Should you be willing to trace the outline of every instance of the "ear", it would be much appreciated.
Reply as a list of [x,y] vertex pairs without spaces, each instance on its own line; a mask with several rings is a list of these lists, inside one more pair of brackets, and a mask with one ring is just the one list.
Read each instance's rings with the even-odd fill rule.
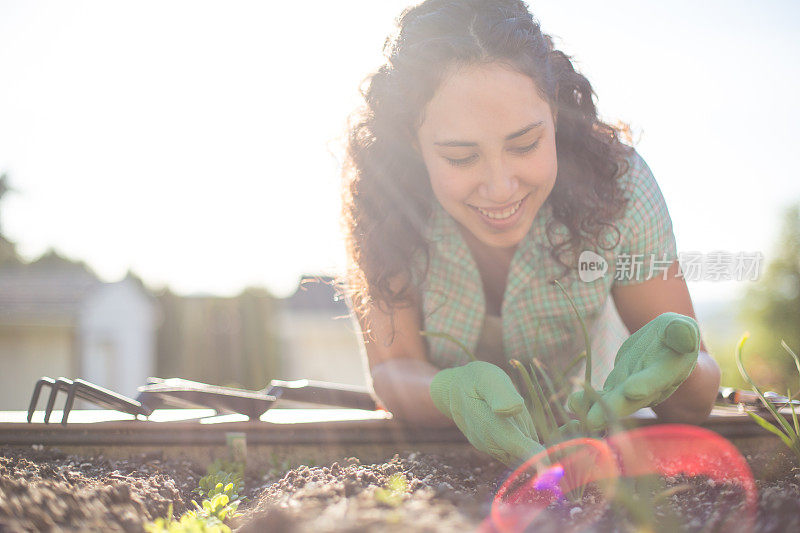
[[558,108],[554,107],[553,109],[552,107],[552,112],[554,128],[554,132],[557,132],[557,122],[558,112]]
[[421,151],[421,149],[419,145],[417,137],[415,135],[411,137],[411,145],[413,149],[420,157],[422,156]]

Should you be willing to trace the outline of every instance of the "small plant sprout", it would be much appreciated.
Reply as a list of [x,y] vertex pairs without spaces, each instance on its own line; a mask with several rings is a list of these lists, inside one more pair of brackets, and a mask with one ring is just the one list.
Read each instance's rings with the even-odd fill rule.
[[[787,391],[787,396],[792,415],[792,425],[787,421],[776,406],[767,400],[764,394],[748,374],[742,362],[742,356],[743,346],[749,337],[749,333],[745,333],[738,343],[735,354],[736,364],[741,375],[757,395],[764,406],[772,416],[776,423],[772,423],[754,412],[746,411],[748,415],[761,427],[779,437],[784,444],[800,459],[800,426],[790,391]],[[800,377],[800,358],[782,339],[781,344],[785,351],[792,357]]]
[[166,517],[161,517],[144,525],[145,532],[150,533],[231,533],[231,528],[215,519],[203,519],[187,512],[178,520],[172,519],[173,509],[170,503]]
[[[584,381],[577,384],[584,388],[584,397],[589,401],[598,402],[603,409],[610,426],[619,420],[605,404],[600,396],[591,386],[592,368],[591,342],[586,324],[573,299],[558,280],[552,281],[563,293],[569,302],[580,324],[583,334],[585,347],[584,351],[571,361],[563,374],[558,375],[555,382],[551,378],[546,371],[545,366],[540,360],[532,356],[528,366],[513,358],[509,363],[519,374],[523,391],[536,434],[532,436],[548,447],[573,437],[590,434],[585,413],[575,413],[579,420],[574,420],[563,406],[567,391],[567,375],[581,360],[585,360]],[[419,331],[422,336],[439,338],[447,340],[459,347],[467,356],[470,361],[477,361],[476,356],[461,341],[446,333],[425,331]]]
[[402,473],[394,473],[387,481],[385,487],[376,489],[374,496],[377,501],[389,507],[397,507],[402,501],[409,489],[408,481]]
[[222,487],[226,488],[230,486],[233,488],[228,495],[232,500],[237,498],[232,496],[235,493],[242,492],[244,485],[241,475],[230,472],[218,471],[207,475],[200,479],[198,488],[194,489],[194,492],[204,498],[210,498],[219,493],[218,488]]
[[[243,476],[244,469],[242,464],[236,463],[215,461],[208,469],[209,474],[200,479],[199,486],[193,492],[199,494],[203,499],[200,504],[192,500],[195,509],[187,511],[177,520],[173,519],[173,510],[171,504],[166,517],[157,519],[152,522],[145,524],[145,530],[149,533],[188,533],[192,532],[231,533],[230,527],[224,522],[239,515],[236,510],[243,499],[239,497],[239,493],[244,489]],[[226,471],[222,468],[229,468],[233,471]]]
[[198,504],[195,500],[191,500],[196,510],[188,512],[202,519],[212,520],[215,519],[223,523],[227,517],[233,518],[238,515],[236,511],[241,500],[232,501],[226,492],[231,492],[234,486],[231,484],[223,488],[220,483],[216,490],[220,491],[210,498],[202,501],[202,504]]
[[576,305],[572,298],[563,286],[558,280],[553,280],[553,282],[562,292],[569,302],[580,323],[584,337],[585,351],[574,361],[570,365],[569,369],[582,358],[585,358],[585,381],[591,388],[592,368],[591,342],[585,322]]

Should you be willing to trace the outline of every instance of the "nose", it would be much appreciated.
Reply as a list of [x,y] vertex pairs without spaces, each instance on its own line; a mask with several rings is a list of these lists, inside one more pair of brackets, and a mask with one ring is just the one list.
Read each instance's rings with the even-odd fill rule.
[[478,192],[483,197],[493,203],[500,205],[510,202],[514,197],[519,187],[519,181],[515,176],[512,168],[506,164],[502,157],[498,157],[486,167],[486,172],[479,186]]

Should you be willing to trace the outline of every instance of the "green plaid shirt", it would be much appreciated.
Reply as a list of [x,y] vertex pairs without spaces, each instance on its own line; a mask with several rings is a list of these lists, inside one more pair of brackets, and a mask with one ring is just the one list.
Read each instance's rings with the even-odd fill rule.
[[[677,259],[676,245],[670,217],[661,192],[650,170],[642,158],[633,149],[628,157],[630,168],[620,179],[629,201],[625,214],[617,223],[620,234],[619,243],[611,250],[594,249],[607,263],[608,269],[604,275],[591,282],[581,281],[577,265],[562,277],[562,266],[552,258],[545,229],[553,214],[549,202],[545,202],[512,260],[502,305],[503,347],[506,358],[526,362],[535,357],[544,363],[551,374],[561,372],[584,348],[583,334],[578,321],[568,301],[552,280],[557,278],[574,300],[593,337],[593,383],[601,385],[613,366],[615,354],[621,340],[617,339],[614,347],[595,353],[597,341],[601,341],[609,312],[610,291],[613,285],[638,283],[662,274],[661,268]],[[485,312],[484,291],[476,264],[453,219],[436,202],[429,226],[430,260],[428,274],[422,285],[424,330],[448,333],[462,342],[474,353],[479,339]],[[467,356],[447,340],[427,336],[429,360],[440,369],[467,363]],[[555,231],[556,243],[568,231],[560,223]],[[645,261],[639,268],[628,268],[640,254]],[[609,229],[604,242],[615,243],[616,233]],[[659,263],[651,263],[649,258],[655,258]]]

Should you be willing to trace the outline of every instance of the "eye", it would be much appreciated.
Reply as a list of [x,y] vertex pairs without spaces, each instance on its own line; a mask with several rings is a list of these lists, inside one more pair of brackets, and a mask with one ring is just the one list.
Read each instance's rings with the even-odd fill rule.
[[517,153],[527,153],[534,150],[534,149],[538,146],[539,142],[538,138],[535,142],[530,145],[523,147],[513,149],[511,150]]
[[466,158],[457,159],[445,158],[451,166],[464,166],[470,163],[476,159],[477,155],[474,154]]
[[[465,158],[455,159],[445,157],[449,164],[453,166],[465,166],[473,162],[478,156],[475,154]],[[528,153],[536,149],[539,143],[539,139],[527,146],[516,148],[510,150],[515,153],[522,154]]]

